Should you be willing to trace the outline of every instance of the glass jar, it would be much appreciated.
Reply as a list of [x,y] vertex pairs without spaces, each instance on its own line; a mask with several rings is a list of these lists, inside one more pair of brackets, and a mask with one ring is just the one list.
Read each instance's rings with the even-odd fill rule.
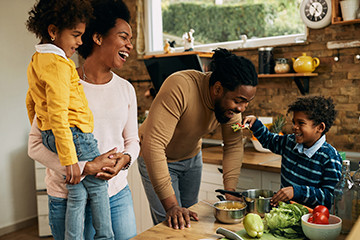
[[274,65],[273,51],[273,47],[262,47],[258,49],[259,53],[259,74],[273,74],[274,72]]
[[354,202],[353,203],[354,206],[353,207],[354,211],[352,213],[356,219],[360,216],[360,163],[359,161],[359,166],[358,170],[354,173],[352,178],[354,183],[355,191],[356,201]]
[[356,11],[356,19],[360,19],[360,9],[359,7]]
[[354,185],[353,181],[350,175],[350,160],[343,160],[342,167],[342,174],[341,178],[334,188],[334,214],[342,219],[342,227],[341,234],[347,234],[349,233],[357,218],[357,192]]
[[290,71],[290,67],[288,63],[288,60],[284,58],[279,58],[275,60],[275,69],[274,67],[275,73],[288,73]]

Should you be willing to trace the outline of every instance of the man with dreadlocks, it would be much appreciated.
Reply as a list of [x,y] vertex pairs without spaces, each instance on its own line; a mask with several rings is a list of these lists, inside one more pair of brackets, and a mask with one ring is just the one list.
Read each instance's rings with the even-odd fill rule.
[[190,227],[190,217],[198,220],[197,214],[186,209],[197,202],[200,185],[202,169],[201,138],[221,125],[224,146],[223,169],[223,179],[224,189],[235,191],[242,163],[243,150],[242,139],[242,134],[235,133],[230,126],[241,121],[241,115],[255,95],[258,82],[256,70],[251,61],[243,57],[237,56],[224,49],[216,49],[212,58],[212,72],[205,73],[193,70],[180,71],[171,75],[165,80],[152,104],[147,118],[139,129],[141,152],[138,161],[139,169],[150,206],[152,217],[155,225],[167,219],[168,226],[177,229],[181,229],[185,227]]

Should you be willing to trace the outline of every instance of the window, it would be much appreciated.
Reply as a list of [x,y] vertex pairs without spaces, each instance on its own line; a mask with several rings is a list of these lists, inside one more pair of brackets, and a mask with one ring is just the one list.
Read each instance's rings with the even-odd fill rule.
[[[180,52],[184,50],[183,46],[182,35],[192,29],[194,29],[193,37],[195,38],[194,45],[194,50],[208,52],[218,47],[223,47],[228,49],[249,48],[264,46],[272,46],[291,43],[304,42],[306,38],[306,28],[301,19],[299,11],[301,0],[188,0],[145,0],[144,4],[145,14],[144,22],[145,26],[145,51],[147,55],[153,54],[162,53],[165,39],[176,42],[175,47],[176,51]],[[185,16],[181,20],[180,16]]]

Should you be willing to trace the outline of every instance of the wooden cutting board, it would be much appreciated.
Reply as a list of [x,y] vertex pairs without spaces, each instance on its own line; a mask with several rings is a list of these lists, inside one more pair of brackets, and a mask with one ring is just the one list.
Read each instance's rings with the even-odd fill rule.
[[[243,229],[235,233],[237,234],[245,240],[259,240],[257,239],[264,240],[280,240],[285,238],[276,238],[273,234],[269,233],[264,233],[262,237],[260,238],[253,238],[248,235],[245,229]],[[291,239],[294,240],[302,240],[306,238],[300,238],[298,239]],[[230,240],[227,238],[223,238],[220,240]]]

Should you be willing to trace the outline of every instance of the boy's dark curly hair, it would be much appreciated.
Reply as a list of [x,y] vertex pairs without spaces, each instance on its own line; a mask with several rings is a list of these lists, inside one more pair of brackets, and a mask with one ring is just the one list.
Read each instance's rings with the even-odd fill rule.
[[325,129],[322,134],[324,134],[329,131],[336,117],[337,113],[335,109],[335,104],[334,106],[333,101],[330,97],[326,98],[322,96],[310,96],[306,97],[302,97],[297,99],[294,103],[290,104],[287,113],[294,112],[298,112],[300,111],[305,113],[308,117],[308,119],[314,121],[314,126],[318,125],[323,122],[325,125]]
[[217,48],[214,52],[211,63],[212,69],[212,73],[209,82],[211,87],[216,83],[214,82],[220,81],[221,85],[226,89],[230,91],[234,91],[239,85],[243,85],[258,86],[258,78],[257,73],[255,67],[252,62],[248,59],[244,57],[233,54],[226,49],[222,48]]
[[29,17],[26,23],[26,26],[29,31],[33,33],[43,42],[50,42],[51,37],[48,32],[48,26],[52,24],[58,28],[60,32],[65,29],[72,29],[79,23],[87,23],[92,16],[92,12],[93,10],[91,4],[86,0],[39,0],[29,12]]
[[130,13],[125,3],[121,0],[90,0],[91,4],[94,10],[93,14],[95,18],[90,20],[89,24],[87,26],[84,34],[82,38],[83,43],[78,49],[79,54],[85,59],[90,55],[93,49],[93,40],[92,36],[97,33],[103,36],[106,36],[111,28],[115,27],[116,21],[118,19],[122,19],[128,23],[129,23],[130,19]]

